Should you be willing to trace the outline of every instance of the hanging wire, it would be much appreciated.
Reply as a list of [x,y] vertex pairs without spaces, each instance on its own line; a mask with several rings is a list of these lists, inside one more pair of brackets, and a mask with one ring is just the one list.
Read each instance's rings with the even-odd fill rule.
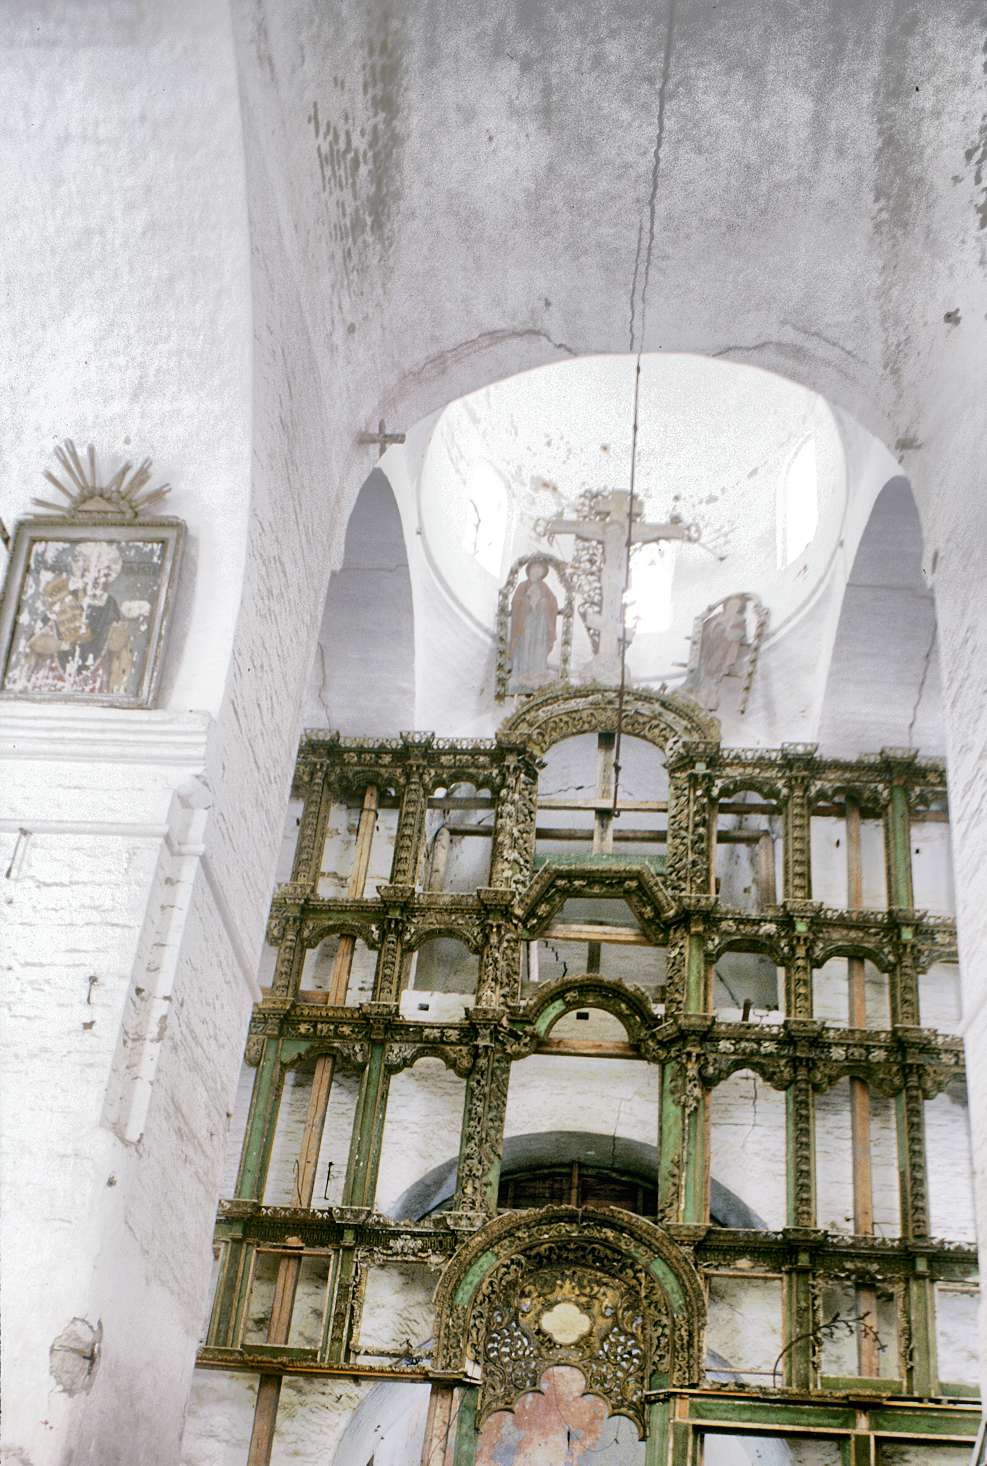
[[624,590],[621,606],[620,669],[618,692],[614,760],[614,772],[612,817],[618,817],[618,803],[621,767],[620,760],[626,678],[626,654],[627,646],[626,623],[626,598],[630,587],[631,565],[636,488],[636,464],[639,423],[639,398],[641,371],[641,353],[636,356],[633,404],[633,412],[626,543],[625,554]]

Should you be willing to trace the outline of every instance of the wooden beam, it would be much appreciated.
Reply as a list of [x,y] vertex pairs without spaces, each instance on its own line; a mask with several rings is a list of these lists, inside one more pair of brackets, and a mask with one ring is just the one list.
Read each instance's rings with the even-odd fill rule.
[[[363,896],[368,873],[379,802],[379,789],[373,785],[368,785],[365,791],[354,851],[354,864],[347,884],[346,899],[359,899]],[[345,1004],[356,939],[344,934],[340,938],[326,999],[328,1005],[337,1006]]]
[[593,853],[611,853],[613,845],[613,814],[615,763],[615,734],[601,731],[598,735],[597,785],[598,805],[594,816]]
[[769,831],[762,831],[757,836],[756,858],[757,862],[757,883],[761,908],[776,906],[777,902],[777,889],[774,839]]
[[444,888],[445,878],[452,835],[481,833],[492,839],[494,834],[493,827],[453,826],[445,822],[439,829],[433,839],[427,884],[427,890],[441,892]]
[[[250,1444],[248,1449],[247,1466],[267,1466],[271,1459],[282,1380],[281,1374],[260,1374]],[[275,1346],[288,1344],[291,1318],[300,1270],[301,1256],[283,1256],[279,1263],[267,1333],[267,1342]]]
[[421,1466],[445,1466],[451,1428],[454,1388],[452,1384],[433,1382],[431,1388],[421,1458]]
[[628,1041],[608,1040],[584,1040],[573,1038],[554,1039],[548,1038],[538,1044],[535,1051],[540,1054],[570,1057],[641,1059],[637,1045]]
[[537,940],[551,940],[581,942],[600,942],[629,945],[651,946],[655,945],[640,928],[588,923],[554,923],[539,934]]

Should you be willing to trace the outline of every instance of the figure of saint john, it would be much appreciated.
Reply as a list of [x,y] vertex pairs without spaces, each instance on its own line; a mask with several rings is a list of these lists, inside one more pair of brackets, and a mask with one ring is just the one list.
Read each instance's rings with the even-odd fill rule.
[[549,571],[548,562],[534,558],[525,566],[525,579],[515,590],[511,607],[509,692],[527,692],[537,690],[552,682],[557,675],[548,665],[548,658],[556,640],[556,627],[559,610],[557,599],[545,582]]

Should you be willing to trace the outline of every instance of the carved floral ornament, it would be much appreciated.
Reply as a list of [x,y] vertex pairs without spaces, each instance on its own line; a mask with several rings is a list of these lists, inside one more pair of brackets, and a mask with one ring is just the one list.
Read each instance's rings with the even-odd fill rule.
[[[616,701],[612,690],[562,686],[526,700],[525,704],[501,724],[497,734],[498,743],[524,744],[533,752],[542,754],[555,743],[582,733],[615,731],[617,723]],[[645,740],[665,749],[678,739],[687,742],[696,740],[718,746],[719,726],[718,721],[685,696],[632,687],[625,692],[621,723],[623,733]]]
[[543,1372],[559,1363],[580,1369],[587,1391],[605,1399],[612,1414],[624,1414],[646,1433],[646,1392],[665,1383],[686,1387],[699,1380],[706,1309],[699,1277],[681,1250],[660,1227],[610,1207],[548,1207],[537,1211],[500,1217],[469,1238],[450,1260],[436,1294],[437,1341],[435,1363],[438,1369],[466,1372],[480,1381],[478,1423],[496,1410],[512,1409],[522,1395],[538,1389]]

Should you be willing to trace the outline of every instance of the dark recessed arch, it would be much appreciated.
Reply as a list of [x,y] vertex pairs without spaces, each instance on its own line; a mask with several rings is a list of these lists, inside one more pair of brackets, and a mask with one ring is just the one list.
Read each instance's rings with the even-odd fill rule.
[[306,694],[305,722],[337,729],[344,735],[361,734],[368,725],[368,670],[373,675],[373,724],[375,736],[390,736],[415,725],[415,669],[414,612],[410,572],[402,524],[394,494],[384,472],[375,468],[361,487],[348,521],[342,566],[329,580],[318,644]]
[[818,739],[823,751],[851,757],[873,748],[913,746],[935,754],[943,751],[936,615],[932,589],[923,573],[923,534],[918,512],[908,480],[901,475],[889,479],[876,498],[857,550],[844,596],[827,679]]
[[[569,1163],[575,1160],[652,1182],[658,1174],[659,1158],[657,1148],[647,1143],[606,1133],[555,1131],[510,1136],[504,1140],[500,1177],[507,1179],[513,1175]],[[395,1202],[392,1213],[397,1221],[416,1221],[451,1202],[455,1192],[457,1157],[451,1156],[416,1180]],[[724,1227],[764,1231],[768,1224],[733,1192],[714,1177],[710,1181],[710,1213],[714,1223]]]

